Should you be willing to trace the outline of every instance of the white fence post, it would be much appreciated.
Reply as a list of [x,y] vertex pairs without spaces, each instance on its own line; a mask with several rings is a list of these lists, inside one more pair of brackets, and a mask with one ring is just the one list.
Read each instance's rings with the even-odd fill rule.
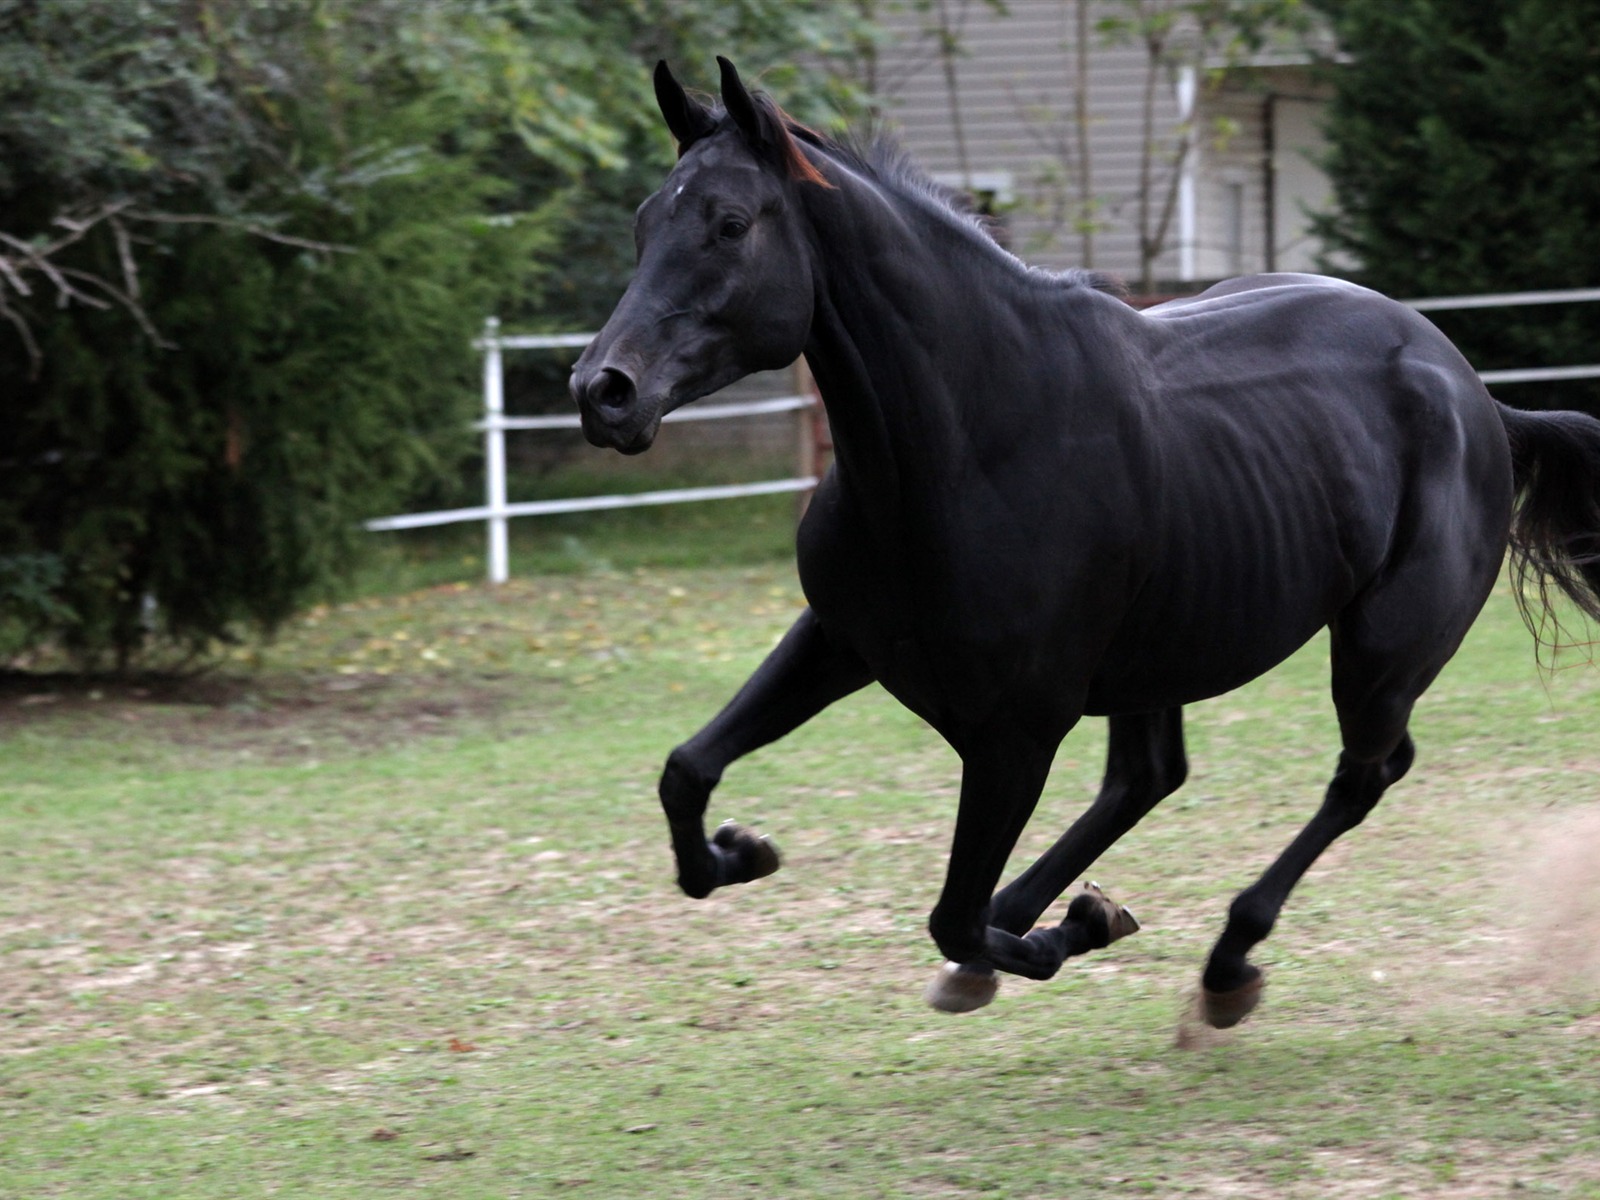
[[484,419],[487,526],[487,562],[489,583],[496,585],[504,583],[509,579],[509,560],[505,451],[503,372],[498,317],[490,317],[485,320],[484,347]]

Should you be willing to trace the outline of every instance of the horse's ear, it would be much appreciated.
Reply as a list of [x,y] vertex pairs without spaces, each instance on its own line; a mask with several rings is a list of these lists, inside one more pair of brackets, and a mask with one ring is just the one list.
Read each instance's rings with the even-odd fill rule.
[[833,186],[802,152],[791,133],[788,118],[767,99],[758,104],[743,85],[733,64],[724,57],[717,56],[721,74],[721,92],[724,107],[739,129],[748,146],[757,157],[768,161],[794,181],[811,183],[830,190]]
[[731,116],[753,150],[772,150],[774,141],[771,130],[763,122],[762,114],[742,82],[733,64],[725,57],[717,56],[721,74],[721,97],[727,113]]
[[706,106],[689,96],[672,74],[665,59],[658,61],[654,74],[654,85],[657,101],[668,128],[678,143],[678,150],[680,157],[693,142],[713,131],[716,123]]

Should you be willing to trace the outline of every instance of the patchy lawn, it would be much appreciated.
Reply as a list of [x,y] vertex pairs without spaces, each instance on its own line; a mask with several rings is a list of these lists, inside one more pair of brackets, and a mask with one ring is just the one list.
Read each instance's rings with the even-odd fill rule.
[[[717,709],[792,619],[800,597],[787,565],[756,562],[702,571],[628,566],[538,576],[494,591],[456,583],[314,610],[268,647],[246,647],[214,673],[182,681],[5,677],[0,705],[0,1195],[78,1200],[279,1195],[592,1196],[1552,1196],[1600,1198],[1600,668],[1536,674],[1530,642],[1503,594],[1417,714],[1418,768],[1312,871],[1257,957],[1270,973],[1266,1002],[1242,1028],[1224,1035],[1195,1028],[1185,1009],[1228,902],[1313,812],[1337,750],[1320,640],[1263,682],[1190,711],[1191,781],[1096,867],[1096,877],[1140,914],[1144,931],[1038,985],[1008,979],[993,1007],[963,1019],[932,1013],[918,997],[939,958],[924,933],[953,823],[958,763],[929,730],[873,689],[731,770],[711,810],[769,830],[787,854],[778,876],[695,903],[677,895],[653,784],[665,753]],[[1089,722],[1065,744],[1023,852],[1038,853],[1093,793],[1105,742]]]

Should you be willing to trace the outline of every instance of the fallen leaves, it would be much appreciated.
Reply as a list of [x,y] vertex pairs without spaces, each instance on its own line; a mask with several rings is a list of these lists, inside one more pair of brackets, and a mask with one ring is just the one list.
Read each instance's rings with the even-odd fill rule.
[[[773,574],[775,569],[747,571],[741,586],[725,595],[696,595],[677,581],[676,573],[638,569],[629,573],[599,572],[564,580],[558,589],[536,581],[512,581],[497,588],[460,585],[312,609],[270,647],[240,646],[233,657],[272,667],[318,670],[348,677],[440,673],[488,668],[530,670],[583,688],[613,673],[634,653],[663,650],[708,662],[723,662],[765,648],[751,646],[748,616],[771,620],[770,640],[777,640],[803,602],[795,582]],[[739,618],[724,620],[722,610]]]

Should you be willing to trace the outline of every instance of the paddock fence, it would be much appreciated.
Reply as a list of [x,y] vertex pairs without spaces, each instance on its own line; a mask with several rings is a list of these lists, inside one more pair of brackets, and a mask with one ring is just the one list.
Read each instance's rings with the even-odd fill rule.
[[[1401,301],[1416,311],[1423,312],[1600,302],[1600,288],[1573,289],[1416,299]],[[1501,369],[1477,372],[1485,384],[1565,381],[1600,377],[1600,364]]]
[[487,522],[487,580],[494,585],[509,580],[509,522],[510,518],[619,509],[811,491],[817,485],[816,456],[822,437],[817,427],[818,398],[801,384],[809,380],[797,363],[794,394],[756,400],[704,403],[667,413],[663,425],[797,413],[796,473],[789,477],[730,484],[531,501],[509,502],[507,492],[505,434],[518,432],[582,429],[577,413],[509,417],[504,410],[504,352],[583,349],[595,334],[507,335],[500,332],[498,318],[488,318],[483,336],[473,344],[483,353],[483,417],[473,426],[484,434],[485,503],[479,506],[376,518],[363,523],[368,531],[402,530],[473,521]]
[[[803,363],[796,364],[794,394],[758,400],[702,403],[666,414],[663,424],[741,419],[790,412],[796,413],[796,470],[793,476],[731,484],[517,502],[507,500],[506,433],[581,429],[577,413],[510,417],[504,410],[504,353],[584,348],[595,337],[592,333],[541,335],[502,334],[498,318],[487,318],[483,335],[473,343],[483,356],[483,416],[474,426],[484,437],[485,503],[478,506],[374,518],[363,523],[366,531],[392,531],[479,521],[487,523],[487,581],[495,585],[509,580],[509,520],[515,518],[793,493],[804,496],[817,486],[819,457],[829,448],[827,426]],[[1416,299],[1401,301],[1420,312],[1600,302],[1600,287]],[[1485,384],[1515,384],[1600,378],[1600,364],[1501,369],[1478,372]]]

